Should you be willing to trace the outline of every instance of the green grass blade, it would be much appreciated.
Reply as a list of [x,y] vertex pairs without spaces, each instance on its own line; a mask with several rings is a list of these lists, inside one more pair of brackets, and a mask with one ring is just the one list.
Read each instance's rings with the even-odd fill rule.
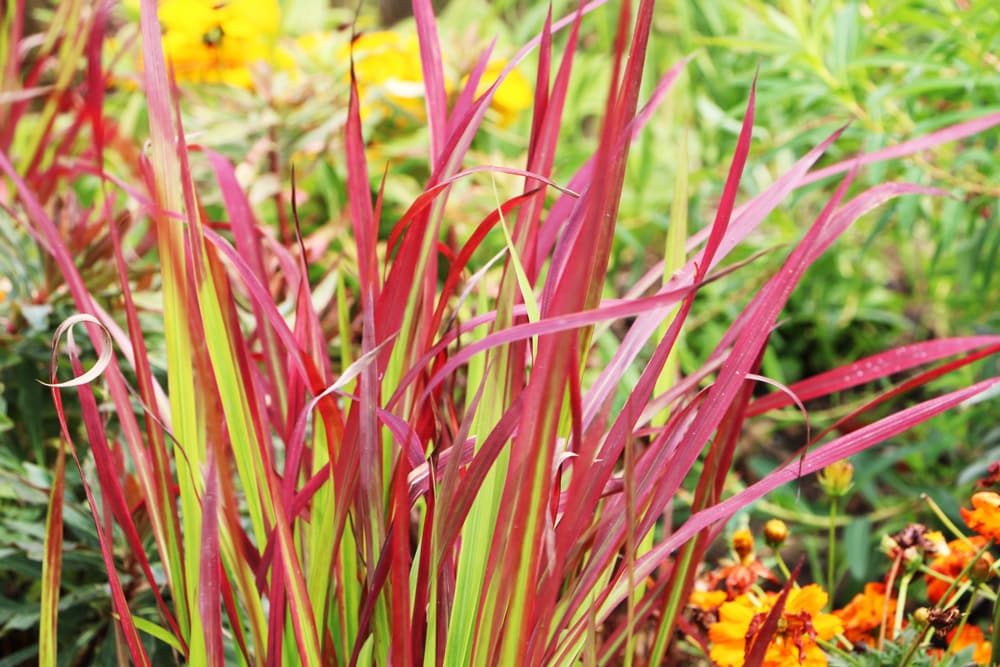
[[57,655],[58,619],[58,610],[61,580],[63,532],[63,511],[65,487],[65,446],[60,442],[49,498],[43,549],[45,555],[42,566],[42,579],[41,610],[39,626],[39,667],[55,667]]

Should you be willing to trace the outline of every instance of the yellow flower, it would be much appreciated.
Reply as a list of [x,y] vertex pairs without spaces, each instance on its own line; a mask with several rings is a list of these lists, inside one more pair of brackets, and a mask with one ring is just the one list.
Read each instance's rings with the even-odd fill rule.
[[[843,631],[841,620],[832,614],[820,613],[829,596],[818,586],[813,584],[790,592],[776,630],[769,643],[763,663],[763,667],[822,667],[828,664],[826,656],[816,642],[817,639],[826,640]],[[761,600],[746,594],[720,607],[720,621],[710,628],[710,637],[713,643],[710,656],[720,667],[738,667],[744,664],[748,646],[763,626],[766,618],[778,598],[778,594],[768,593]]]
[[819,472],[817,480],[825,492],[832,497],[838,497],[846,495],[852,487],[853,473],[853,466],[848,460],[840,460],[829,465]]
[[331,31],[309,32],[296,38],[295,43],[301,49],[303,53],[312,58],[316,59],[323,51],[327,45],[337,38]]
[[718,609],[727,600],[728,595],[725,591],[717,590],[696,590],[691,592],[688,602],[690,621],[705,633],[714,624],[718,622]]
[[[491,102],[490,108],[498,113],[498,124],[503,127],[510,125],[517,117],[520,112],[530,107],[533,99],[533,90],[529,81],[519,70],[513,68],[498,87]],[[489,62],[479,82],[476,93],[477,97],[487,91],[493,84],[507,65],[505,61],[495,60]]]
[[164,31],[163,44],[166,57],[172,63],[178,80],[199,83],[219,83],[248,88],[252,87],[250,68],[255,62],[273,62],[275,58],[274,40],[280,28],[280,8],[277,0],[231,0],[227,2],[216,0],[164,0],[159,7],[158,15]]
[[720,605],[726,601],[727,595],[725,591],[711,590],[707,591],[703,590],[693,590],[690,595],[689,604],[698,609],[704,611],[712,611],[718,609]]
[[404,36],[392,31],[375,31],[363,34],[354,40],[353,45],[343,46],[337,55],[345,62],[349,59],[353,49],[354,65],[361,107],[362,118],[367,119],[374,114],[377,120],[392,118],[398,111],[420,122],[425,117],[424,88],[418,40],[415,35]]
[[[407,122],[423,122],[426,116],[425,105],[425,90],[418,37],[391,31],[374,31],[362,34],[351,44],[341,47],[336,56],[345,64],[353,51],[354,62],[363,119],[393,119],[398,125]],[[533,90],[527,78],[516,69],[510,72],[496,90],[490,106],[499,125],[508,126],[520,112],[530,107],[533,97]],[[476,92],[477,96],[483,94],[495,81],[507,63],[496,59],[487,65]],[[313,54],[319,50],[319,38],[307,35],[299,39],[299,45],[306,54]],[[455,92],[454,79],[448,79],[446,83],[447,93]]]

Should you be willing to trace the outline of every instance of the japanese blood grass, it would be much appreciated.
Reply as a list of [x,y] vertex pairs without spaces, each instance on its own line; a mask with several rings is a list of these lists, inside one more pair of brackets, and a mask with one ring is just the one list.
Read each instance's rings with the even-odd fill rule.
[[[226,158],[186,141],[162,50],[154,0],[143,0],[141,22],[151,149],[140,161],[141,177],[121,184],[151,220],[160,272],[168,383],[165,392],[155,381],[125,259],[131,248],[113,223],[113,194],[104,197],[92,212],[108,223],[122,299],[121,312],[107,313],[88,289],[46,204],[48,190],[73,187],[68,173],[43,182],[12,162],[8,143],[0,154],[0,167],[19,200],[6,205],[57,263],[97,352],[106,401],[115,407],[111,424],[86,376],[52,387],[59,413],[66,388],[77,388],[100,489],[100,501],[87,489],[108,573],[122,659],[149,665],[149,642],[165,641],[184,664],[570,665],[630,662],[637,628],[653,637],[651,664],[661,663],[705,547],[731,514],[779,485],[897,434],[996,385],[998,377],[921,402],[843,436],[823,442],[734,497],[723,498],[723,486],[746,418],[923,367],[922,373],[869,401],[862,410],[1000,350],[1000,335],[923,342],[862,360],[753,400],[759,362],[786,298],[812,263],[859,217],[895,196],[942,194],[939,190],[889,182],[847,197],[858,164],[920,152],[1000,124],[1000,115],[986,116],[820,172],[812,170],[836,134],[803,157],[765,191],[736,207],[739,184],[752,145],[754,87],[714,222],[689,240],[688,252],[667,281],[661,265],[626,299],[602,299],[629,146],[668,92],[683,63],[667,73],[641,108],[639,92],[654,2],[620,3],[609,90],[596,153],[562,188],[553,175],[562,110],[586,7],[557,23],[549,15],[540,36],[536,96],[525,168],[523,190],[484,216],[456,253],[439,243],[452,224],[443,205],[451,186],[485,170],[464,164],[498,81],[479,99],[473,94],[489,58],[485,53],[451,109],[445,94],[435,20],[428,0],[414,2],[427,94],[431,179],[380,249],[381,194],[372,203],[356,91],[352,90],[344,143],[355,261],[338,294],[342,364],[333,371],[301,254],[268,241]],[[700,290],[730,253],[793,190],[821,176],[847,174],[780,268],[746,306],[702,367],[663,385],[660,379]],[[57,629],[61,479],[58,465],[46,535],[42,655],[53,664]],[[105,179],[106,118],[100,86],[90,86],[77,122],[93,132],[93,150],[75,157]],[[121,583],[114,555],[124,549],[134,554],[147,584],[157,595],[157,619],[138,615]],[[210,226],[191,175],[191,160],[205,160],[216,175],[228,220],[227,235]],[[593,378],[587,366],[596,327],[624,317],[634,318],[610,362]],[[500,278],[474,263],[475,251],[497,225],[510,225]],[[691,518],[671,526],[668,507],[699,460]],[[149,514],[154,550],[142,538],[124,491],[130,475]],[[101,25],[89,27],[88,71],[100,71]],[[569,26],[567,44],[557,55],[551,33]],[[622,388],[624,373],[637,364],[642,370],[634,387]],[[528,314],[525,282],[539,305],[537,318]],[[127,386],[120,358],[135,371],[137,388]],[[284,273],[284,291],[270,285],[275,265]],[[79,452],[68,428],[63,431],[70,454]],[[626,395],[623,408],[612,412],[616,391]],[[81,0],[80,12],[102,10]]]

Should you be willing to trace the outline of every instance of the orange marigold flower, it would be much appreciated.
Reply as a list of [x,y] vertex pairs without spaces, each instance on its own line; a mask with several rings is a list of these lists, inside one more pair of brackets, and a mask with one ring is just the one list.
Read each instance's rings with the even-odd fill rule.
[[727,595],[725,591],[717,590],[708,591],[702,590],[693,590],[689,599],[689,604],[698,609],[704,611],[711,611],[716,609],[722,605],[727,599]]
[[[819,586],[812,584],[799,589],[790,591],[777,629],[769,643],[762,667],[825,667],[828,663],[827,658],[815,641],[832,638],[844,630],[841,620],[832,614],[820,613],[829,596]],[[710,637],[713,643],[710,656],[720,667],[739,667],[744,664],[748,644],[752,642],[778,597],[777,593],[767,593],[762,600],[745,595],[720,607],[720,621],[710,628]]]
[[841,620],[844,626],[844,633],[848,640],[855,643],[864,641],[870,643],[876,641],[873,632],[881,626],[883,618],[892,619],[895,613],[896,601],[892,596],[888,600],[888,607],[886,611],[886,586],[882,583],[875,582],[865,584],[863,593],[855,595],[851,602],[841,609],[836,610],[832,613]]
[[971,501],[974,510],[959,509],[967,526],[972,530],[987,538],[1000,539],[1000,494],[993,492],[978,492],[972,496]]
[[[948,554],[934,559],[929,566],[931,570],[950,580],[954,580],[968,564],[970,559],[987,543],[987,538],[980,536],[973,536],[967,540],[959,539],[948,543]],[[928,574],[924,576],[927,586],[928,600],[936,605],[941,601],[951,582]],[[985,552],[981,559],[992,566],[993,560],[991,553]]]
[[777,583],[779,579],[758,559],[752,557],[747,559],[746,563],[738,562],[724,567],[710,574],[708,578],[710,586],[714,588],[720,581],[725,583],[725,587],[729,597],[734,598],[747,592],[761,578]]
[[[948,634],[948,641],[952,654],[957,653],[970,646],[975,646],[972,658],[973,663],[980,665],[990,665],[992,651],[991,644],[985,637],[983,631],[977,626],[967,624],[961,628],[961,632],[956,635],[954,630]],[[944,655],[944,651],[940,649],[931,649],[930,654],[940,660]]]
[[705,632],[719,620],[718,609],[728,598],[727,592],[723,591],[693,590],[689,598],[690,616],[692,624]]

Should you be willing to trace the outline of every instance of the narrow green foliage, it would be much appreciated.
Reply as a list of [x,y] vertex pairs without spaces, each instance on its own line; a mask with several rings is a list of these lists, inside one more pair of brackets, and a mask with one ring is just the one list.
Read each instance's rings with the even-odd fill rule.
[[42,577],[41,614],[39,629],[39,665],[46,667],[53,667],[56,663],[58,620],[59,591],[61,579],[63,536],[63,510],[65,486],[65,449],[60,445],[49,496],[49,505],[46,523],[44,547],[45,559],[43,563]]

